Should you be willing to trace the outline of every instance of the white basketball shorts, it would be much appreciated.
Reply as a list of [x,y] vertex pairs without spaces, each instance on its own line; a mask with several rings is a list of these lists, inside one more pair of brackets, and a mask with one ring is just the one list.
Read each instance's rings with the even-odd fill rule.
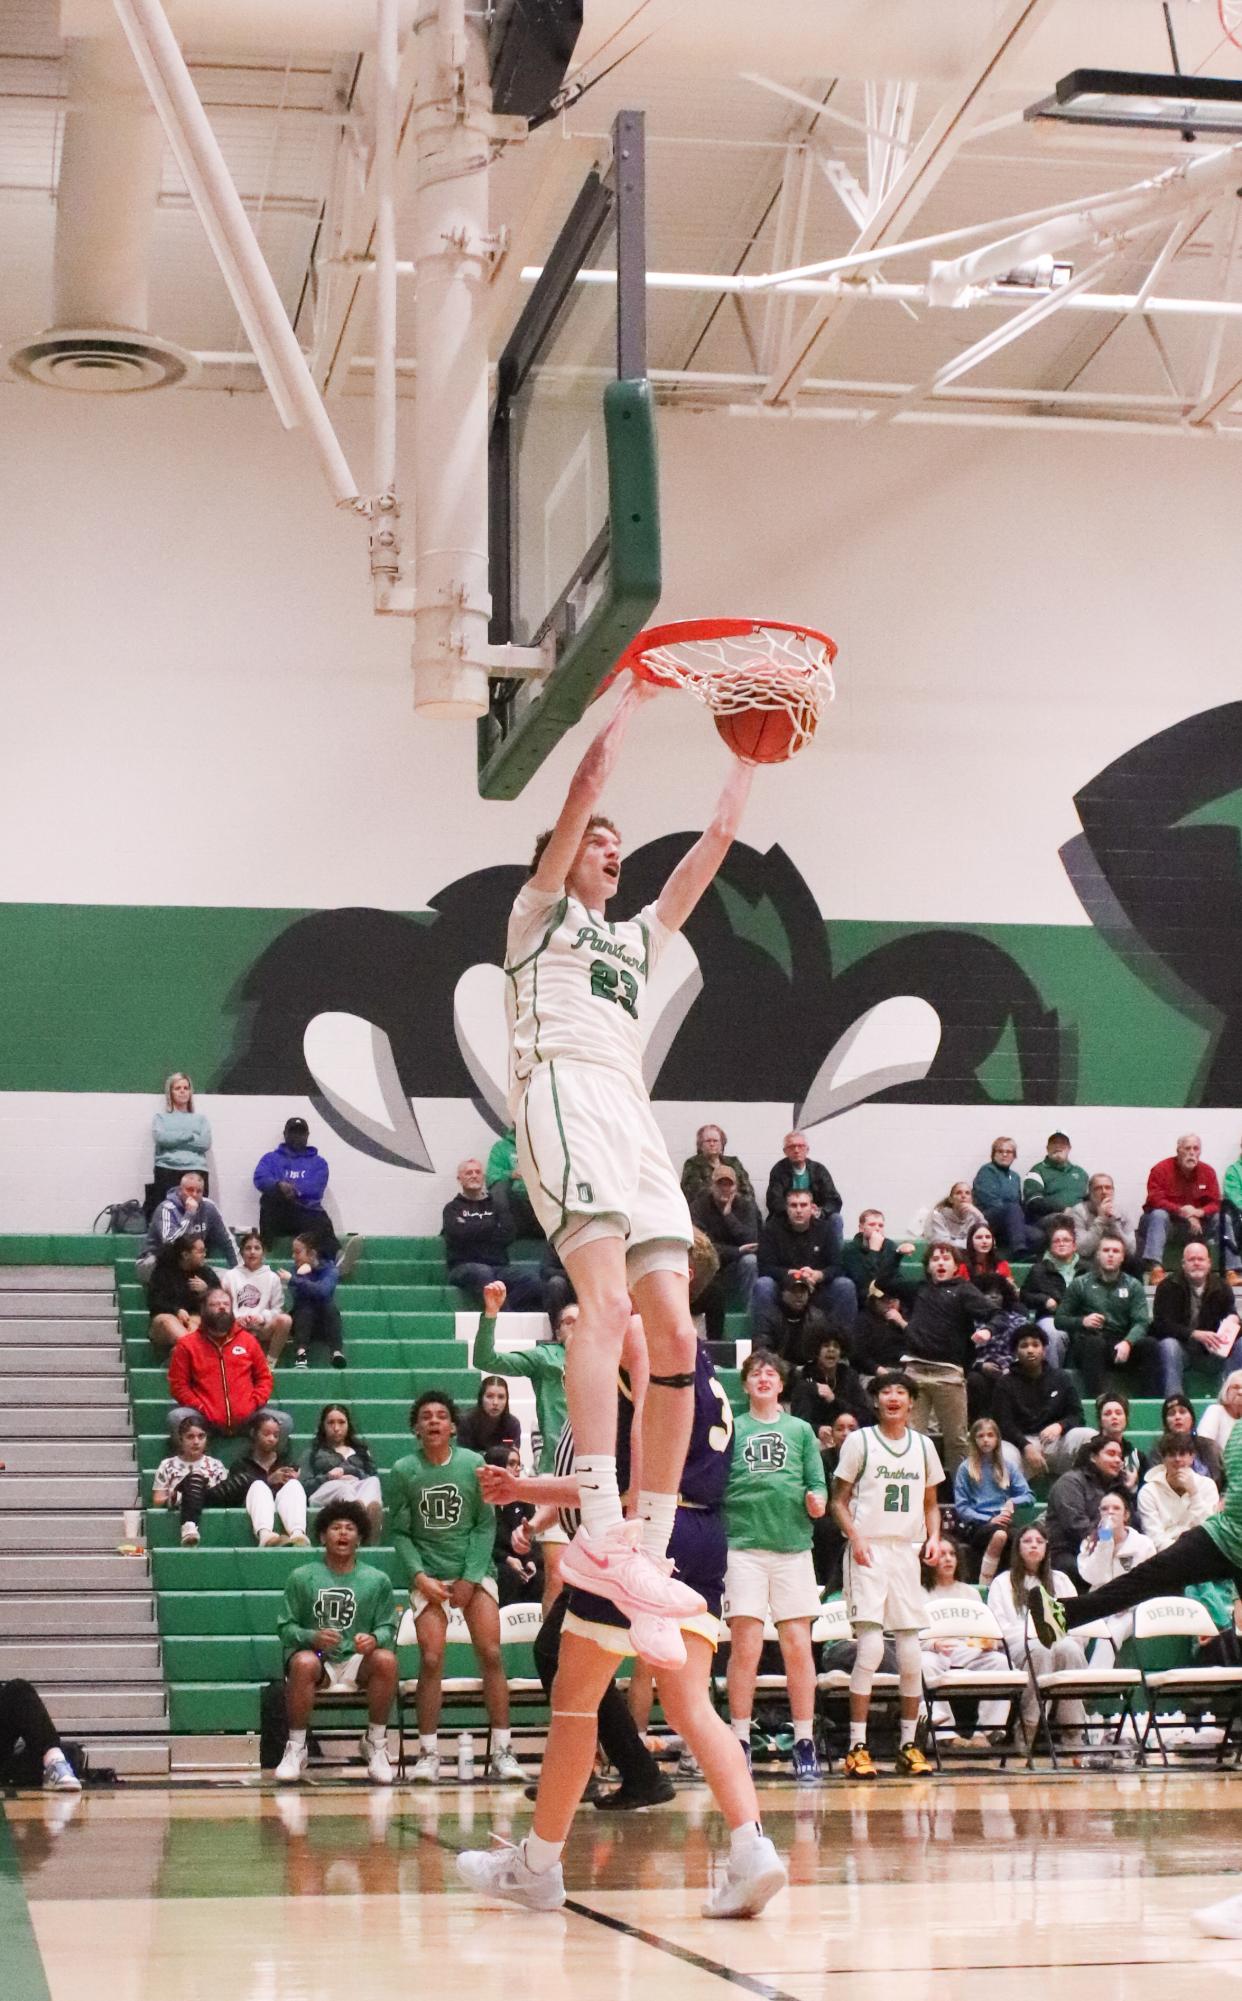
[[763,1620],[769,1611],[775,1625],[794,1619],[815,1619],[821,1607],[811,1551],[780,1552],[753,1550],[730,1550],[726,1572],[724,1614],[727,1621],[737,1616]]
[[843,1581],[847,1613],[853,1625],[872,1624],[891,1632],[923,1629],[928,1624],[928,1609],[920,1572],[920,1544],[898,1539],[867,1538],[867,1545],[872,1560],[869,1566],[860,1565],[848,1550],[845,1557]]
[[654,1269],[686,1270],[686,1253],[694,1238],[688,1207],[645,1092],[621,1072],[605,1066],[558,1058],[535,1066],[517,1107],[516,1138],[520,1168],[537,1218],[560,1255],[600,1237],[620,1236],[625,1242],[630,1282]]

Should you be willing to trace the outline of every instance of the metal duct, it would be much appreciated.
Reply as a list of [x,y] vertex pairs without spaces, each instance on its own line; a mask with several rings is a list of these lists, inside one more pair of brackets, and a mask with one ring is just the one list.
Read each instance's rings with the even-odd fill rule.
[[[373,48],[376,36],[375,0],[168,0],[167,13],[182,49],[198,53],[226,51],[240,56],[266,53],[279,56],[332,54]],[[111,0],[61,0],[61,33],[66,37],[94,37],[112,33],[116,23]],[[399,0],[399,31],[404,36],[411,28],[417,9],[415,0]]]
[[148,333],[151,245],[164,142],[158,122],[125,42],[116,29],[106,38],[74,41],[67,50],[67,100],[57,199],[52,329],[8,352],[8,365],[18,376],[41,385],[83,392],[110,394],[170,386],[185,380],[197,367],[191,355]]

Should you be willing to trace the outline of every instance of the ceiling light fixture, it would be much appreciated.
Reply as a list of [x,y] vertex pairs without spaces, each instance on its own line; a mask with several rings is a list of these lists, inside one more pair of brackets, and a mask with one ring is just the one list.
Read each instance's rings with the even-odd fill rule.
[[1074,70],[1058,81],[1051,95],[1024,110],[1025,122],[1048,122],[1139,130],[1163,130],[1180,133],[1187,138],[1233,138],[1242,136],[1242,80],[1086,68]]

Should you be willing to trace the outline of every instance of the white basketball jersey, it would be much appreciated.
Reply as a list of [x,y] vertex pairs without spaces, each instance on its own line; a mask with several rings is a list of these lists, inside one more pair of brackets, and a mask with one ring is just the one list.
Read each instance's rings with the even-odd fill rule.
[[511,1042],[510,1111],[535,1065],[558,1057],[599,1064],[622,1072],[643,1090],[640,1014],[648,983],[669,934],[650,904],[630,921],[612,924],[564,891],[552,896],[527,884],[516,899],[508,927],[505,970],[507,978],[506,1003]]
[[911,1427],[901,1442],[888,1439],[874,1426],[850,1433],[842,1445],[834,1477],[854,1483],[848,1511],[861,1537],[907,1540],[920,1544],[925,1540],[925,1498],[929,1488],[935,1489],[945,1474],[931,1440]]

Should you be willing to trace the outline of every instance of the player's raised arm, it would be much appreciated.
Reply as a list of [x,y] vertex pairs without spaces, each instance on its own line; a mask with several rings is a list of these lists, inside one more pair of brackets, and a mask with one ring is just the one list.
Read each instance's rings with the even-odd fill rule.
[[674,870],[658,899],[656,913],[659,922],[671,931],[679,931],[714,878],[738,831],[753,777],[753,767],[735,759],[709,826]]
[[530,881],[537,890],[554,894],[562,888],[618,756],[628,724],[636,706],[659,691],[630,674],[626,688],[610,718],[593,739],[574,774],[556,825]]

